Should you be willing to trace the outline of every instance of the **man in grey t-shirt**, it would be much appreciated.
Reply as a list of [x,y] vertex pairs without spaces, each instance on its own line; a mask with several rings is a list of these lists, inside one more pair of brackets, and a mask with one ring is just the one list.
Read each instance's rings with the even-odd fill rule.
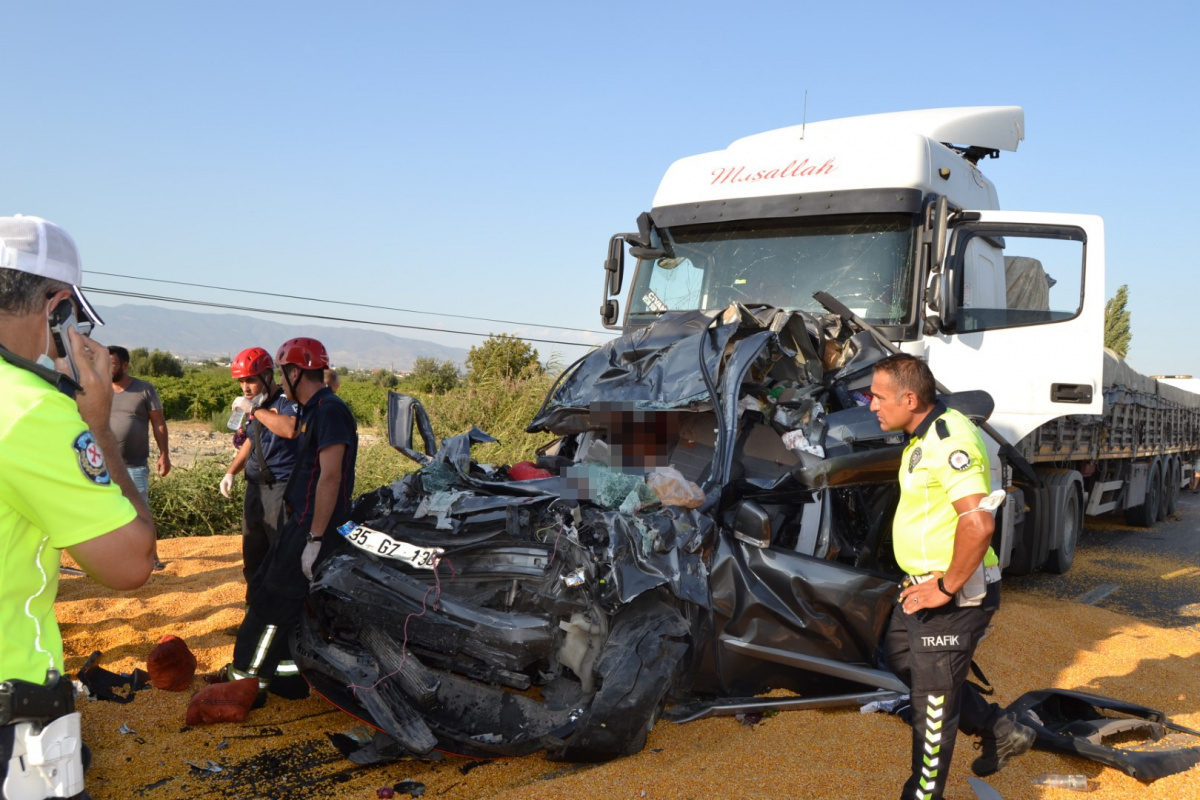
[[[135,485],[148,505],[149,455],[149,441],[148,430],[152,430],[160,453],[156,469],[160,476],[166,476],[171,469],[167,428],[161,402],[154,387],[147,382],[133,377],[129,374],[129,353],[126,348],[114,345],[108,347],[112,364],[112,381],[114,393],[111,410],[110,425],[121,451],[121,456]],[[163,569],[155,547],[155,569]]]

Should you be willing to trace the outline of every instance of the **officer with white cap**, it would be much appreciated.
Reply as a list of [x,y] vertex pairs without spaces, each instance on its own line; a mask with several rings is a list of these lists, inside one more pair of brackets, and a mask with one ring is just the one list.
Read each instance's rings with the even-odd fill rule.
[[80,291],[81,265],[75,242],[57,225],[34,216],[0,217],[0,387],[0,541],[0,798],[73,797],[83,791],[83,754],[77,713],[73,712],[70,682],[64,679],[62,642],[54,612],[61,551],[66,550],[93,579],[108,587],[125,590],[140,587],[152,573],[155,530],[151,516],[122,463],[108,419],[113,395],[109,351],[84,335],[102,321]]

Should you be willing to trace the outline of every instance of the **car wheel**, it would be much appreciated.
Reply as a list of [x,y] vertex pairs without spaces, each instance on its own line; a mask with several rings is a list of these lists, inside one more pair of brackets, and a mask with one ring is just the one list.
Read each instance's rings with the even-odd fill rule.
[[639,752],[645,745],[646,739],[678,677],[679,668],[688,650],[688,625],[678,610],[655,598],[644,596],[635,600],[614,618],[610,633],[594,669],[598,688],[571,737],[560,750],[550,755],[553,760],[581,761],[602,761]]

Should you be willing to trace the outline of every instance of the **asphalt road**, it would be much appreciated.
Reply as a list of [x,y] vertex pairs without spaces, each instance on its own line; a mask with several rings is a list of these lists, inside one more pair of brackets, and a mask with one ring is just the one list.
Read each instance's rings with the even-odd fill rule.
[[1188,627],[1200,631],[1200,495],[1185,491],[1180,496],[1176,513],[1149,529],[1128,526],[1121,515],[1085,520],[1085,527],[1071,571],[1064,575],[1038,574],[1004,578],[1005,592],[1028,592],[1075,602],[1083,602],[1150,621],[1168,627]]

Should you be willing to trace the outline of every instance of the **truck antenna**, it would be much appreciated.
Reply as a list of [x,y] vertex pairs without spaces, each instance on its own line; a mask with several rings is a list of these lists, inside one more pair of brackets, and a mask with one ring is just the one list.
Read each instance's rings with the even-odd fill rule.
[[805,136],[806,124],[807,98],[808,91],[806,88],[804,95],[802,118],[802,127],[801,140],[804,140]]

